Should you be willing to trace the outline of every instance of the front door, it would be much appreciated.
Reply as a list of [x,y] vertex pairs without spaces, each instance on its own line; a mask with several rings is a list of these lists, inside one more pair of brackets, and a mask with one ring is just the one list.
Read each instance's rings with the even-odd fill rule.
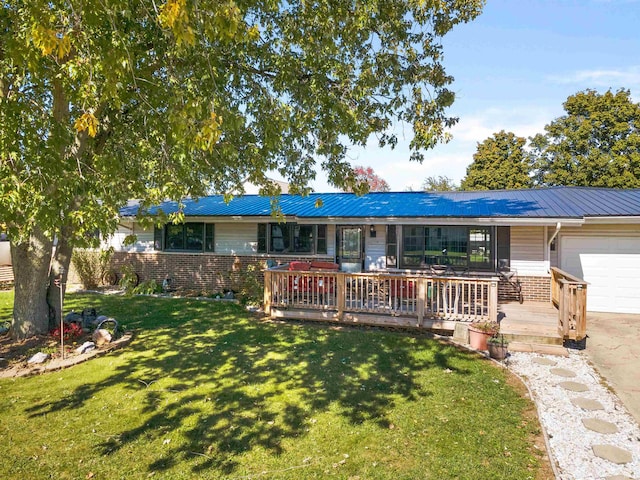
[[343,226],[337,228],[338,246],[338,262],[340,266],[340,270],[346,272],[361,272],[363,261],[363,231],[362,227],[356,226]]

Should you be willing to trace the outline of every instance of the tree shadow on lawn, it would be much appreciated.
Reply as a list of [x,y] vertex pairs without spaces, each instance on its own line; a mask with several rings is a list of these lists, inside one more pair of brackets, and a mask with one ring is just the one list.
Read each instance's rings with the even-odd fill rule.
[[397,397],[413,401],[432,395],[418,380],[417,374],[431,368],[456,370],[454,358],[467,354],[425,338],[416,338],[400,333],[354,329],[337,329],[326,325],[278,324],[253,320],[240,307],[213,305],[205,302],[177,301],[167,309],[167,324],[153,327],[144,323],[147,312],[137,311],[154,303],[129,302],[131,323],[141,326],[140,333],[128,349],[113,354],[127,359],[101,382],[81,385],[63,398],[34,405],[27,410],[33,417],[83,407],[97,392],[115,387],[145,394],[138,423],[99,445],[101,454],[110,454],[142,439],[147,442],[165,437],[168,432],[178,432],[183,438],[160,459],[148,465],[149,471],[167,470],[179,462],[201,458],[193,467],[194,472],[213,468],[228,476],[239,466],[232,458],[259,446],[276,455],[283,453],[282,440],[304,436],[312,418],[331,407],[353,424],[372,422],[385,429],[391,425],[386,413],[394,407]]

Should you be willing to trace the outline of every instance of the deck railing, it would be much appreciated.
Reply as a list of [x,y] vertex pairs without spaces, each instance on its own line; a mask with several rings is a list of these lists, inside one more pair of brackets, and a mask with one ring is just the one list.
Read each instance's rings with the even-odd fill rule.
[[586,313],[587,289],[587,283],[582,280],[567,273],[555,267],[551,267],[551,293],[552,301],[558,310],[558,333],[566,339],[581,341],[586,337],[586,328],[587,324]]
[[375,323],[394,324],[393,318],[398,318],[397,325],[433,326],[426,320],[457,321],[471,322],[476,321],[497,320],[497,278],[482,278],[385,273],[352,273],[321,271],[292,271],[281,269],[265,270],[265,294],[264,299],[265,313],[271,314],[275,311],[287,311],[302,318],[344,320],[346,316],[351,321],[369,321]]

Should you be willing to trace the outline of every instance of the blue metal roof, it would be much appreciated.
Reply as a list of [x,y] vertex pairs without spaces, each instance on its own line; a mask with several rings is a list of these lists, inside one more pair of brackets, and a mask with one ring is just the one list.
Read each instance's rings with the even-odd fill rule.
[[[280,208],[285,216],[304,218],[406,218],[410,217],[467,218],[495,218],[552,219],[612,216],[640,216],[640,189],[616,189],[581,187],[554,187],[547,188],[519,190],[439,192],[396,192],[372,193],[362,196],[346,193],[314,193],[306,197],[285,194],[280,197]],[[218,217],[233,216],[267,216],[271,214],[270,198],[256,195],[245,195],[225,203],[222,195],[183,200],[185,216],[214,216]],[[178,202],[165,202],[149,211],[153,215],[160,209],[166,213],[178,211]],[[138,210],[137,205],[130,205],[120,210],[122,216],[135,216]],[[316,200],[321,200],[323,205],[316,207]]]

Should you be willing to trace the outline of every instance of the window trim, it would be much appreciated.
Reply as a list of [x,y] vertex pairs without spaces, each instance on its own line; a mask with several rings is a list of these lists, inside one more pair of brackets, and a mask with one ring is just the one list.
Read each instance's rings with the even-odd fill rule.
[[[428,269],[432,264],[425,263],[425,255],[422,255],[422,260],[419,265],[407,265],[404,260],[405,258],[405,239],[406,228],[423,228],[422,241],[425,242],[425,228],[464,228],[466,232],[466,261],[464,267],[471,270],[485,272],[495,271],[498,253],[496,247],[497,227],[493,226],[461,225],[443,225],[431,224],[409,225],[404,225],[398,225],[400,228],[400,234],[396,234],[399,248],[397,262],[399,268],[408,269]],[[479,229],[488,229],[490,237],[489,242],[491,251],[489,260],[484,267],[480,264],[471,262],[471,242],[470,238],[471,230],[476,230]]]
[[[268,254],[266,255],[298,256],[327,255],[329,248],[328,242],[329,236],[328,224],[317,224],[290,222],[271,222],[267,223],[258,223],[257,232],[257,253]],[[312,234],[313,238],[311,251],[306,252],[296,251],[292,249],[289,251],[276,251],[272,249],[272,228],[276,225],[287,225],[289,245],[293,244],[294,233],[295,227],[312,227]],[[319,246],[319,240],[324,242],[324,253]],[[324,236],[319,236],[320,227],[324,228]],[[261,248],[263,241],[264,238],[264,248]]]
[[[159,251],[175,253],[215,253],[215,223],[201,222],[185,222],[177,224],[165,224],[160,227],[154,225],[154,250]],[[186,242],[187,236],[187,228],[191,225],[199,225],[202,229],[202,249],[172,248],[167,248],[167,238],[168,226],[178,226],[182,228],[182,233],[183,247]],[[207,241],[210,237],[212,247],[208,250],[207,246]],[[209,238],[208,233],[212,233]]]

